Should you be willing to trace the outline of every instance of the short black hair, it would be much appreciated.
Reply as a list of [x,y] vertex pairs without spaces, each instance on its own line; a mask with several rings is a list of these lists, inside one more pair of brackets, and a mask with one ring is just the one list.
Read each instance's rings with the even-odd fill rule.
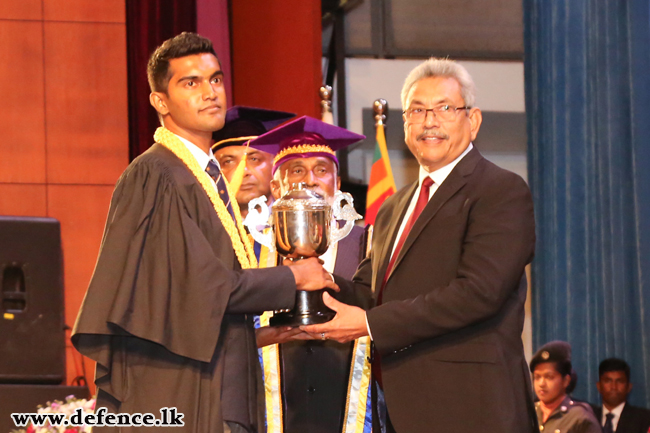
[[602,361],[599,366],[599,381],[602,376],[605,372],[623,371],[625,374],[628,382],[630,382],[630,368],[626,361],[618,358],[609,358]]
[[152,53],[147,66],[147,75],[150,88],[152,92],[162,92],[167,93],[168,86],[171,76],[169,72],[169,61],[173,59],[187,56],[206,53],[211,54],[218,58],[215,52],[211,41],[195,33],[188,32],[184,32],[164,42]]
[[570,394],[574,391],[576,387],[578,382],[578,378],[577,374],[573,368],[572,368],[570,373],[571,379],[569,384],[565,390],[566,394]]
[[[548,363],[553,365],[555,370],[563,377],[567,376],[572,374],[572,365],[570,361],[563,360],[565,361],[545,361]],[[540,364],[545,362],[539,362],[535,367]],[[534,374],[534,367],[533,372]]]

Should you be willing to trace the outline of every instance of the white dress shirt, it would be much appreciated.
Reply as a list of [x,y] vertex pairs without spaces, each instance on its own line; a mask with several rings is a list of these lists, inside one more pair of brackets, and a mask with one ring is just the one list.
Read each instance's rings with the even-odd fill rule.
[[625,401],[610,411],[603,405],[602,407],[601,426],[604,426],[606,421],[606,415],[610,413],[614,415],[612,419],[612,428],[615,433],[622,412],[626,403]]
[[[403,218],[392,248],[391,257],[395,252],[396,247],[400,239],[410,217],[414,210],[418,200],[423,181],[426,177],[430,177],[434,183],[431,186],[429,192],[429,200],[455,167],[473,148],[473,144],[471,142],[463,153],[456,158],[455,160],[443,167],[432,172],[428,172],[424,167],[420,166],[419,173],[419,184],[412,198],[405,214]],[[372,336],[366,314],[366,322],[368,333],[372,340]]]
[[[207,167],[210,160],[214,161],[220,169],[220,166],[213,153],[211,148],[208,155],[200,148],[188,140],[175,134],[174,134],[187,148],[194,157],[198,163],[201,168],[205,171]],[[215,183],[213,180],[212,184],[217,192],[217,188]]]
[[391,258],[395,251],[399,239],[400,239],[410,217],[414,210],[418,200],[423,181],[428,176],[434,182],[429,191],[429,200],[448,176],[461,159],[474,148],[472,143],[470,143],[463,153],[460,155],[453,161],[447,165],[439,169],[428,173],[424,167],[420,166],[419,173],[419,184],[412,198],[406,213],[403,219],[392,249]]

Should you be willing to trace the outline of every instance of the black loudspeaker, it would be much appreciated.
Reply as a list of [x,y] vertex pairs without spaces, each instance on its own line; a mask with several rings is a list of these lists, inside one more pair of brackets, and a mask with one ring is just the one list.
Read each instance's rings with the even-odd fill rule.
[[87,387],[75,387],[48,385],[6,385],[0,384],[0,432],[4,433],[17,429],[11,417],[11,413],[29,413],[36,412],[39,405],[45,405],[49,402],[57,400],[65,402],[67,396],[73,395],[77,398],[89,399],[89,391]]
[[60,384],[65,378],[65,345],[62,255],[59,221],[50,218],[8,217],[0,216],[0,383]]

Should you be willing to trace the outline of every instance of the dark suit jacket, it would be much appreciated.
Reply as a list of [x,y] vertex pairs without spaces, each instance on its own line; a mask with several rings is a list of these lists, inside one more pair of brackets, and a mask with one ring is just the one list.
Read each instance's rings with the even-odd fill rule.
[[[648,433],[650,426],[650,410],[643,408],[633,406],[626,402],[617,426],[616,433]],[[602,425],[602,406],[592,406],[598,422]]]
[[[521,340],[526,292],[525,267],[532,259],[535,241],[533,207],[529,188],[520,177],[489,162],[474,148],[457,165],[431,198],[409,234],[383,291],[383,304],[369,311],[367,317],[376,350],[380,353],[385,399],[392,423],[398,433],[429,432],[433,429],[447,433],[482,431],[520,433],[537,431],[530,380]],[[353,280],[360,285],[371,285],[376,294],[380,289],[401,221],[417,186],[417,182],[392,195],[379,210],[374,231],[371,255],[360,266]]]
[[[343,344],[333,341],[308,340],[288,342],[280,345],[281,353],[284,429],[284,433],[340,433],[343,429],[344,416],[350,380],[350,374],[354,342]],[[363,241],[364,230],[356,225],[348,236],[339,241],[334,271],[336,275],[349,279],[353,276],[361,259],[365,256],[365,245]],[[341,301],[354,304],[355,300],[350,297],[341,297],[336,293],[332,293]],[[369,309],[371,300],[367,299],[368,303],[357,305]]]

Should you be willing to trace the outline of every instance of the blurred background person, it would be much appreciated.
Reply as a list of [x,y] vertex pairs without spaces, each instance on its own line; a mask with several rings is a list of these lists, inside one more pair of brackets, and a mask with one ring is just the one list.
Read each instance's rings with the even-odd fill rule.
[[249,200],[265,195],[269,201],[271,197],[270,184],[271,178],[272,156],[266,152],[258,149],[250,148],[246,145],[248,141],[267,132],[273,128],[294,117],[294,113],[242,106],[235,106],[227,110],[224,128],[213,133],[214,142],[212,149],[224,175],[236,192],[236,199],[239,205],[242,218],[247,217]]
[[627,398],[632,389],[632,384],[630,380],[630,368],[626,361],[616,358],[609,358],[602,361],[599,366],[599,380],[596,385],[602,399],[602,406],[593,406],[594,411],[605,433],[646,433],[650,428],[650,410],[633,406],[627,403]]
[[568,433],[600,433],[600,427],[590,407],[585,403],[575,401],[570,398],[567,391],[572,384],[571,348],[568,343],[561,341],[552,341],[542,346],[535,354],[530,363],[530,369],[532,374],[535,393],[540,401],[535,404],[540,431]]

